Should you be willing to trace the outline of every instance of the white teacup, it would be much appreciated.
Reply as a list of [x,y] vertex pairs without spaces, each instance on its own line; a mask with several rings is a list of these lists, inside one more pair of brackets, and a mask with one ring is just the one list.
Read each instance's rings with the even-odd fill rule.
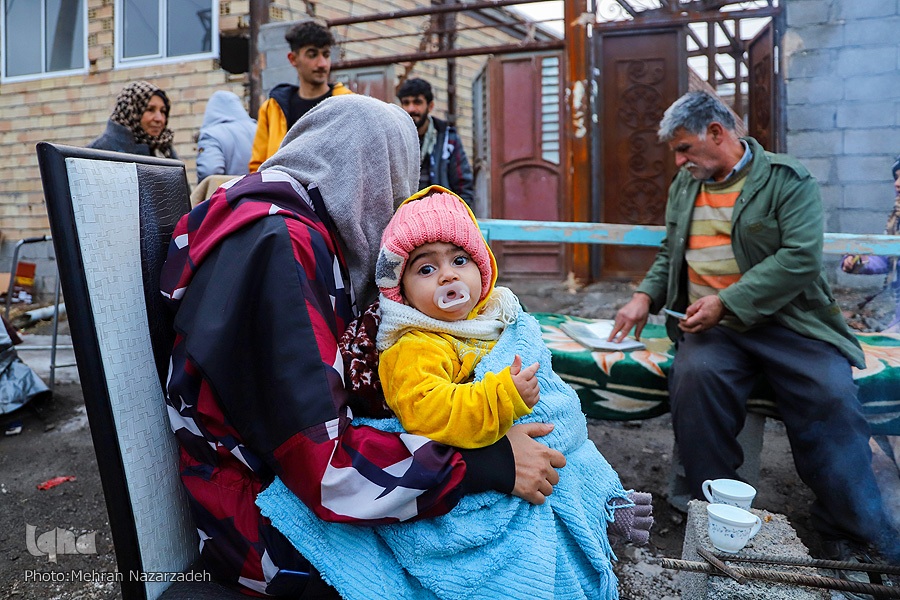
[[702,485],[702,490],[708,501],[712,504],[723,504],[733,506],[747,510],[751,507],[752,502],[756,494],[755,488],[748,484],[737,480],[727,479],[705,480]]
[[708,522],[708,532],[710,540],[715,548],[726,553],[738,553],[760,529],[762,523],[760,518],[746,510],[725,504],[707,504]]

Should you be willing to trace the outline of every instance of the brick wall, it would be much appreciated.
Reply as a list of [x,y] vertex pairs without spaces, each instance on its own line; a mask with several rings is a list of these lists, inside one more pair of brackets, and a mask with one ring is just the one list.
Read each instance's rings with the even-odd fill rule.
[[881,233],[894,198],[890,166],[900,150],[900,5],[897,0],[784,0],[787,29],[783,42],[786,100],[787,151],[802,160],[819,180],[825,206],[827,231],[853,233]]
[[[63,77],[52,77],[0,85],[0,189],[0,230],[4,239],[0,251],[0,271],[8,271],[14,245],[18,239],[50,234],[35,151],[35,143],[43,140],[78,146],[85,145],[103,132],[119,91],[129,82],[141,79],[151,81],[166,91],[172,103],[169,126],[174,131],[176,152],[187,165],[189,182],[194,183],[196,149],[193,139],[200,126],[208,97],[216,90],[225,89],[244,97],[246,76],[228,74],[212,59],[187,61],[183,63],[113,69],[114,35],[114,2],[110,0],[88,0],[89,73]],[[21,247],[20,259],[38,263],[36,290],[44,297],[52,293],[55,271],[50,244],[31,244]],[[222,0],[220,30],[227,31],[247,26],[248,1]]]

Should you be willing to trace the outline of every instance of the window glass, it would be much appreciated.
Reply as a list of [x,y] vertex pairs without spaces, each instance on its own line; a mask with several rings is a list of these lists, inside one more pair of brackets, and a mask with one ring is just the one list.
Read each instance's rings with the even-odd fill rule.
[[212,47],[211,32],[211,0],[180,0],[176,2],[170,0],[167,5],[167,56],[180,56],[210,52]]
[[123,10],[122,20],[124,24],[123,41],[123,58],[132,58],[146,56],[160,56],[159,2],[144,0],[123,0],[122,6]]
[[42,73],[41,22],[41,2],[17,0],[7,0],[4,4],[5,16],[4,46],[5,76],[10,77]]
[[81,68],[84,64],[84,23],[81,17],[83,0],[47,0],[46,7],[46,27],[45,31],[47,71],[63,71]]
[[560,163],[560,65],[557,57],[544,57],[541,62],[541,153],[544,160],[556,164]]

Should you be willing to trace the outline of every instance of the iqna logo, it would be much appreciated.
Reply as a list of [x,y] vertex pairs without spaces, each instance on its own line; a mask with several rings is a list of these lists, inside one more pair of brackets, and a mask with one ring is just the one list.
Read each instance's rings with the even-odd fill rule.
[[26,523],[26,546],[29,553],[34,557],[47,556],[49,562],[56,563],[58,555],[73,554],[96,554],[96,531],[88,532],[76,537],[73,531],[58,527],[36,536],[37,527]]

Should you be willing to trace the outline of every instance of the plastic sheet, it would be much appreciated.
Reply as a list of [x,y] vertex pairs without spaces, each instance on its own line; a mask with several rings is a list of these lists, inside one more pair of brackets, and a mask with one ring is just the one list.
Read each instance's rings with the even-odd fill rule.
[[48,387],[33,370],[20,360],[17,354],[11,338],[4,327],[0,327],[0,414],[10,413],[37,398],[51,393]]

